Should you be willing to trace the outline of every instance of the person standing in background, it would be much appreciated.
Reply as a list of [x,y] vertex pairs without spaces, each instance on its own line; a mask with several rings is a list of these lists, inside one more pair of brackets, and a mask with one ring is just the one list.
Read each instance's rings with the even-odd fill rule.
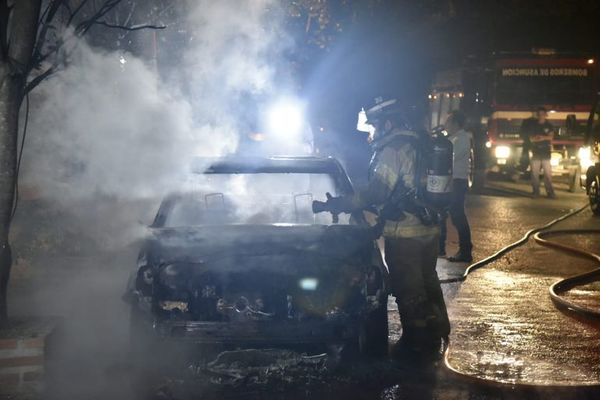
[[531,151],[530,165],[531,173],[531,181],[534,197],[539,197],[540,193],[540,180],[539,182],[540,169],[543,169],[545,190],[548,198],[556,198],[552,182],[551,151],[554,128],[547,120],[547,112],[545,108],[541,107],[535,111],[535,116],[524,121],[521,127],[520,134],[523,141],[523,151]]
[[[465,115],[459,111],[452,111],[447,118],[445,127],[449,135],[448,137],[453,145],[453,168],[452,191],[452,199],[448,211],[450,215],[452,223],[457,230],[459,239],[459,251],[453,256],[447,258],[452,262],[472,262],[472,247],[470,227],[468,221],[465,211],[465,198],[469,187],[468,182],[468,178],[470,170],[470,161],[472,134],[465,129],[466,119]],[[441,213],[440,224],[440,232],[439,253],[441,256],[445,255],[445,247],[447,232],[447,212]]]

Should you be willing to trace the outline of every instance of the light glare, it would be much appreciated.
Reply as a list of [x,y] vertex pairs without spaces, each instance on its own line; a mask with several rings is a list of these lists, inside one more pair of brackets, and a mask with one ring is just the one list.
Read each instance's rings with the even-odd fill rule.
[[584,146],[586,147],[581,147],[578,151],[578,156],[582,172],[586,172],[589,167],[594,165],[595,163],[593,159],[592,154],[591,147],[589,146]]
[[510,157],[511,151],[510,147],[506,146],[497,146],[495,150],[495,157],[501,159],[506,159]]
[[299,281],[299,285],[301,289],[308,291],[314,291],[317,289],[318,285],[318,280],[315,278],[304,278]]
[[303,116],[302,107],[299,105],[289,101],[278,103],[271,107],[268,114],[268,123],[271,133],[278,135],[298,136],[301,132],[303,125]]

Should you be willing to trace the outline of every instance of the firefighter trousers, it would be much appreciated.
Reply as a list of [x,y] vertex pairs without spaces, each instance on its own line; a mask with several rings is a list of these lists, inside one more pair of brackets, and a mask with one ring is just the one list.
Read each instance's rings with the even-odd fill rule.
[[413,237],[385,237],[385,257],[390,273],[390,285],[398,305],[403,332],[403,338],[409,341],[434,340],[447,337],[450,332],[450,325],[445,302],[436,270],[438,247],[438,234]]

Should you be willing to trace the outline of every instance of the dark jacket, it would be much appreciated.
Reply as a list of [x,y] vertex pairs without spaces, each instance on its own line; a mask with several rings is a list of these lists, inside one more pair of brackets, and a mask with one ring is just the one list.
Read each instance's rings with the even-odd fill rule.
[[554,126],[547,121],[541,124],[534,118],[530,118],[523,121],[520,131],[520,135],[523,140],[523,147],[524,151],[532,151],[532,158],[543,159],[550,159],[552,145],[550,140],[546,140],[538,142],[532,142],[531,138],[537,135],[547,135],[554,132]]

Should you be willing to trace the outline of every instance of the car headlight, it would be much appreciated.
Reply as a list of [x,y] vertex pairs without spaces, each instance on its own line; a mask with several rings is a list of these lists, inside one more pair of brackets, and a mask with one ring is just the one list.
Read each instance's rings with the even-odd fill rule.
[[495,157],[501,159],[506,159],[510,157],[511,151],[510,147],[506,146],[497,146],[495,149]]
[[578,157],[581,168],[584,173],[590,166],[594,165],[594,161],[592,156],[592,152],[590,146],[587,146],[579,148],[578,153]]
[[559,153],[552,153],[551,156],[550,163],[552,167],[556,167],[559,166],[563,158],[563,156]]

